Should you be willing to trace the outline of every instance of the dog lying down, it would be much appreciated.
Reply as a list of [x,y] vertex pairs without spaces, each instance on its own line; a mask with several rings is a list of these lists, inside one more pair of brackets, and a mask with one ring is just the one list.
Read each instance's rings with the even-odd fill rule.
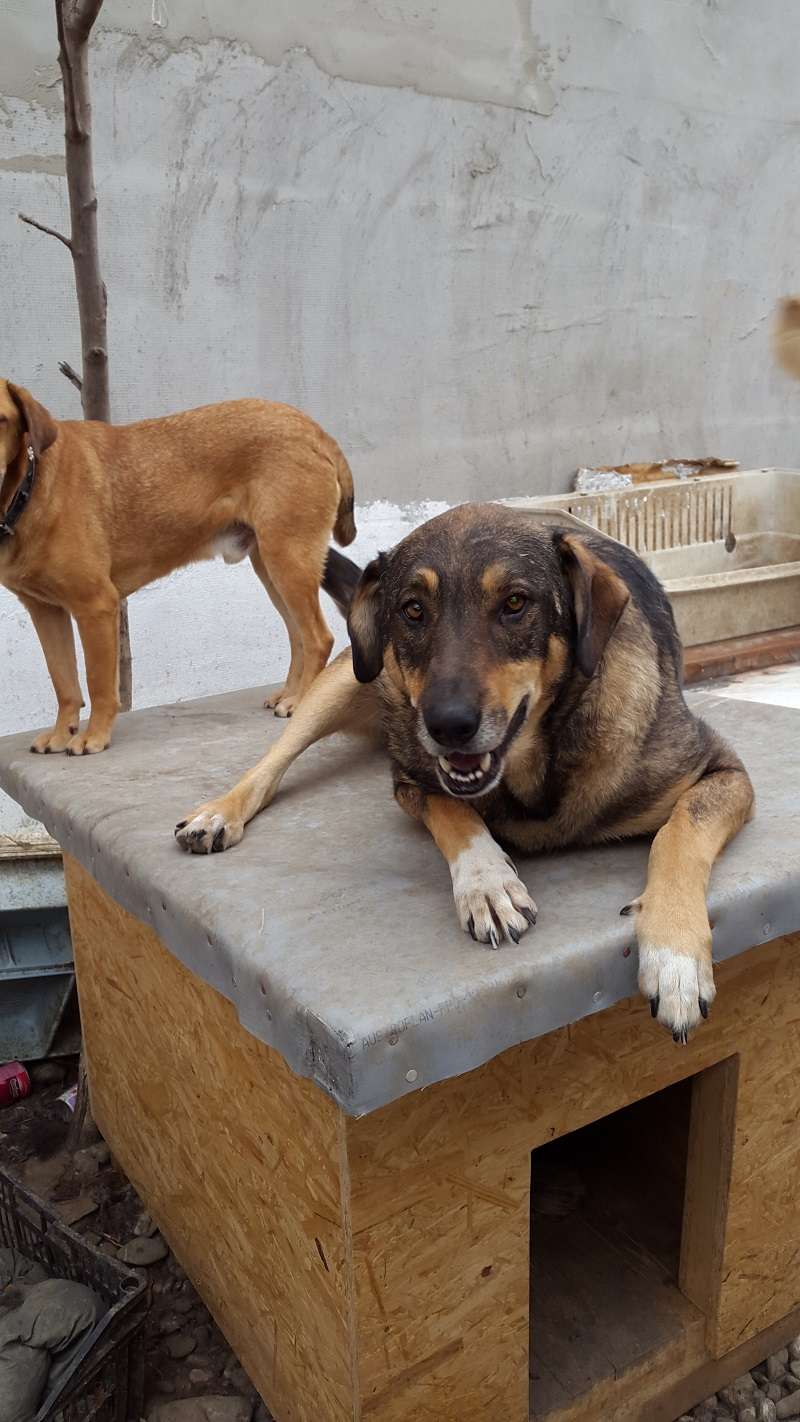
[[475,940],[498,947],[504,937],[516,943],[536,920],[536,905],[501,844],[527,852],[655,833],[644,892],[621,912],[636,914],[640,987],[656,1017],[681,1042],[707,1013],[715,994],[706,893],[710,870],[718,854],[752,814],[753,787],[737,756],[685,703],[681,688],[681,648],[668,598],[655,577],[635,553],[560,512],[468,503],[432,519],[360,571],[346,558],[331,549],[323,584],[348,616],[351,645],[318,678],[278,742],[230,792],[190,813],[175,829],[180,846],[194,853],[218,852],[238,843],[249,820],[271,802],[287,769],[305,748],[339,730],[382,734],[393,764],[395,795],[403,809],[426,826],[450,867],[458,919]]

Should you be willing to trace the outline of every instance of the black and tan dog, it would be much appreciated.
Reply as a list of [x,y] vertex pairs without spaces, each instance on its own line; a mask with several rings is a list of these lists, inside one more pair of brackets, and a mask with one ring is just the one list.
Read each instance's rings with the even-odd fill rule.
[[658,581],[633,552],[562,514],[524,512],[497,505],[464,505],[430,521],[369,565],[363,575],[342,555],[330,552],[325,586],[349,612],[351,646],[318,679],[280,740],[231,792],[193,812],[175,831],[182,847],[205,854],[237,844],[248,821],[271,801],[288,766],[309,744],[338,730],[369,731],[379,724],[393,760],[396,799],[409,814],[425,824],[449,864],[459,922],[476,940],[497,946],[504,936],[516,941],[535,922],[536,906],[497,839],[526,852],[655,833],[645,890],[625,911],[637,914],[639,984],[660,1021],[681,1041],[705,1014],[715,994],[706,892],[712,862],[752,813],[752,785],[736,754],[687,708],[681,689],[681,648],[669,603]]

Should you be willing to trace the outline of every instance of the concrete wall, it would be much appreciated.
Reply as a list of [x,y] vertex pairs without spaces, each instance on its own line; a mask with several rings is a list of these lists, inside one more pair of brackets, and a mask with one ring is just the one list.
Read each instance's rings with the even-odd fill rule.
[[[776,295],[799,284],[800,91],[795,80],[800,14],[793,0],[581,3],[573,0],[249,0],[106,0],[93,50],[96,156],[104,267],[109,293],[114,416],[121,421],[234,395],[262,393],[303,405],[337,435],[352,461],[361,505],[359,556],[392,541],[434,501],[564,489],[578,463],[716,452],[749,463],[796,463],[797,394],[768,363],[768,317]],[[20,209],[54,225],[66,225],[62,120],[51,0],[4,0],[0,17],[0,366],[64,416],[79,414],[76,394],[56,372],[59,358],[80,364],[69,257],[60,246],[16,221]],[[277,677],[284,663],[283,635],[248,569],[191,569],[136,597],[132,606],[137,705]],[[0,676],[0,733],[46,721],[51,699],[32,631],[11,596],[0,591]],[[17,812],[0,803],[0,829],[9,829]]]

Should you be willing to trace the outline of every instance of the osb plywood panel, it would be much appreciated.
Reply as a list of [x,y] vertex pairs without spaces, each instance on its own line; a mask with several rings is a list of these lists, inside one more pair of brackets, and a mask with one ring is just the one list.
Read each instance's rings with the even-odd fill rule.
[[[364,1417],[386,1422],[435,1417],[440,1422],[496,1416],[507,1422],[526,1422],[528,1411],[530,1154],[523,1146],[514,1154],[494,1154],[468,1133],[459,1135],[460,1149],[420,1179],[414,1205],[384,1210],[378,1219],[363,1196],[353,1213],[353,1240],[360,1322],[359,1375]],[[361,1187],[359,1164],[350,1165]]]
[[[479,1373],[476,1349],[484,1355],[490,1346],[523,1350],[523,1258],[528,1229],[522,1202],[529,1150],[716,1064],[740,1056],[741,1069],[731,1183],[735,1204],[726,1222],[728,1161],[710,1185],[720,1214],[719,1237],[706,1256],[707,1279],[696,1284],[710,1308],[708,1340],[718,1352],[791,1310],[800,1295],[791,1224],[800,1236],[800,1177],[793,1158],[764,1163],[769,1120],[782,1111],[788,1137],[796,1138],[794,1101],[773,1102],[785,1069],[763,1047],[777,1014],[800,1016],[800,985],[795,964],[800,936],[763,945],[717,968],[718,996],[710,1019],[687,1047],[679,1048],[653,1025],[647,1004],[633,1000],[508,1052],[479,1069],[346,1124],[352,1187],[352,1219],[359,1304],[361,1389],[382,1422],[412,1415],[458,1416],[448,1378],[471,1366]],[[505,1319],[492,1346],[490,1309],[475,1308],[485,1281],[470,1250],[471,1181],[485,1189],[481,1204],[487,1263],[494,1271],[493,1246],[502,1265],[494,1281],[494,1310]],[[708,1198],[690,1161],[689,1233],[708,1215]],[[747,1161],[754,1153],[770,1185],[765,1214],[746,1182]],[[753,1253],[764,1250],[758,1320],[751,1290]],[[501,1394],[507,1417],[524,1416],[518,1396]],[[417,1249],[421,1251],[423,1283],[415,1277]],[[782,1221],[783,1236],[772,1237],[774,1219]],[[445,1338],[454,1355],[436,1355]],[[405,1357],[413,1340],[413,1373]],[[717,1329],[717,1308],[726,1328]]]
[[800,934],[781,941],[780,969],[760,997],[750,1004],[752,1024],[740,1065],[739,1098],[732,1160],[729,1209],[722,1265],[718,1328],[713,1344],[714,1353],[726,1352],[798,1305],[800,1298],[800,1076]]
[[341,1140],[338,1110],[308,1081],[295,1077],[277,1054],[241,1029],[230,1004],[171,957],[152,931],[114,904],[74,860],[65,859],[73,938],[95,1116],[98,1124],[265,1399],[281,1422],[352,1422],[351,1283],[339,1180]]

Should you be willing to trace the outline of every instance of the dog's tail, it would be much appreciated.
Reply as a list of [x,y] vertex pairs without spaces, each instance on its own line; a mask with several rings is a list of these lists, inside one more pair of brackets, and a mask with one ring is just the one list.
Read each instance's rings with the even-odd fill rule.
[[332,440],[333,448],[331,452],[340,493],[337,515],[333,531],[335,539],[340,546],[348,546],[356,538],[356,526],[354,518],[354,488],[352,474],[346,459],[336,442]]
[[343,617],[347,618],[356,588],[360,580],[362,570],[350,559],[333,549],[329,548],[322,581],[323,590],[332,598]]

